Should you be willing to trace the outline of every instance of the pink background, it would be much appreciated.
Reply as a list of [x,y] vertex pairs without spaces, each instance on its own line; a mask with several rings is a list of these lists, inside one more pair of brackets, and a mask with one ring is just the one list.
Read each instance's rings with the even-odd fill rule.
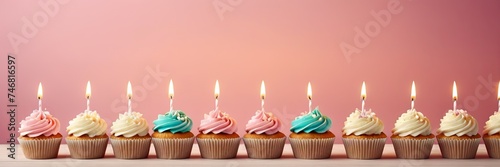
[[[173,79],[175,86],[174,108],[184,110],[194,121],[193,131],[195,135],[203,115],[214,108],[214,85],[217,78],[221,85],[220,108],[238,120],[239,134],[243,136],[245,124],[260,106],[259,93],[261,79],[265,81],[267,89],[266,110],[274,113],[285,123],[282,132],[289,134],[290,122],[308,107],[306,96],[307,82],[312,82],[313,106],[320,106],[320,111],[334,120],[331,131],[339,137],[346,117],[356,108],[360,107],[360,92],[362,80],[367,84],[367,105],[385,122],[385,133],[389,135],[398,116],[410,107],[410,90],[412,79],[417,83],[416,108],[431,119],[433,132],[439,127],[439,120],[452,105],[452,82],[457,81],[459,97],[458,104],[476,117],[482,132],[484,123],[497,108],[497,85],[500,78],[500,1],[447,0],[439,1],[387,1],[335,1],[329,0],[305,1],[251,1],[247,0],[167,1],[67,1],[40,0],[40,2],[55,2],[56,6],[45,7],[36,1],[0,1],[0,50],[1,116],[0,141],[6,141],[8,116],[5,112],[7,102],[6,79],[6,55],[11,52],[17,56],[17,123],[37,108],[36,92],[39,81],[44,85],[44,107],[61,121],[61,132],[64,136],[68,122],[85,109],[85,85],[89,79],[92,84],[91,109],[97,110],[110,126],[120,113],[125,112],[126,84],[130,80],[134,88],[133,109],[142,113],[153,128],[152,122],[160,114],[168,110],[168,80]],[[391,17],[382,27],[372,13],[392,11]],[[356,47],[361,51],[348,56],[341,51],[341,42]],[[9,40],[9,34],[25,38],[26,42],[14,47]],[[368,25],[369,41],[359,40],[358,28],[366,35]],[[28,24],[33,24],[37,31],[23,32]],[[219,16],[218,9],[225,10]],[[156,75],[156,67],[161,75]]]

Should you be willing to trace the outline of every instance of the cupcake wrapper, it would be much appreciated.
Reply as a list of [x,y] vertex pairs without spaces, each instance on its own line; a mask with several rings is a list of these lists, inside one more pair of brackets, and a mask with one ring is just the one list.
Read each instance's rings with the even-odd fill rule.
[[490,158],[494,158],[499,159],[500,157],[500,139],[493,139],[483,138],[488,154]]
[[80,140],[70,139],[66,138],[67,145],[70,152],[71,158],[80,159],[93,159],[100,158],[104,157],[108,142],[108,138],[100,138],[92,139]]
[[428,159],[430,155],[433,146],[434,140],[434,138],[422,139],[416,139],[396,138],[392,138],[391,137],[394,148],[396,155],[398,158],[407,159]]
[[240,142],[241,138],[216,139],[210,138],[204,139],[197,138],[197,140],[201,155],[202,158],[217,159],[225,159],[234,158],[236,157]]
[[290,143],[292,148],[293,154],[295,158],[304,159],[323,159],[330,158],[333,146],[334,140],[335,138],[312,139],[299,139],[289,138]]
[[362,139],[358,139],[342,138],[346,152],[348,158],[357,159],[377,159],[381,158],[385,144],[386,138],[378,138]]
[[148,157],[151,144],[151,138],[133,139],[114,139],[110,138],[114,154],[116,158],[125,159],[139,159],[146,158]]
[[465,139],[461,140],[451,139],[441,139],[437,138],[438,142],[443,158],[458,159],[471,159],[475,158],[478,148],[480,142],[480,138],[472,139]]
[[243,138],[243,139],[247,152],[249,158],[264,159],[273,159],[280,158],[282,154],[284,146],[286,140],[286,136],[282,138],[268,139],[263,139]]
[[56,158],[58,155],[60,145],[62,138],[39,139],[28,140],[24,140],[20,138],[18,138],[18,140],[20,144],[24,154],[26,158],[31,159],[47,159]]
[[188,158],[190,157],[193,144],[194,140],[194,136],[190,138],[175,138],[171,139],[165,138],[152,138],[153,145],[154,145],[157,157],[157,158],[164,159],[183,159]]

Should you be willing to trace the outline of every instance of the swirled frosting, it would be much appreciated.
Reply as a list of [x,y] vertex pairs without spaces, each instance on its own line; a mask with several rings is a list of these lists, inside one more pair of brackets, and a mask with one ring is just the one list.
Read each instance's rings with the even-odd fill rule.
[[249,133],[262,134],[264,133],[269,135],[277,133],[281,128],[282,124],[280,120],[272,114],[272,113],[259,110],[255,112],[255,114],[248,122],[246,125],[246,131]]
[[470,136],[476,135],[478,131],[478,127],[476,119],[471,116],[471,115],[466,112],[468,111],[457,109],[459,110],[453,111],[454,110],[449,110],[446,114],[441,120],[440,127],[437,131],[438,134],[443,134],[446,136],[451,136],[455,135],[457,136],[461,136],[465,135]]
[[130,112],[132,113],[125,112],[127,113],[119,114],[119,118],[114,122],[113,123],[111,127],[111,134],[115,136],[132,137],[136,135],[141,136],[146,136],[148,133],[148,126],[147,121],[143,118],[141,113],[135,112]]
[[326,116],[322,115],[319,110],[317,106],[313,111],[307,113],[305,112],[303,113],[299,116],[294,119],[291,123],[292,126],[290,130],[295,133],[303,132],[308,133],[312,132],[319,133],[323,133],[327,132],[330,128],[332,123],[331,119]]
[[499,112],[495,112],[494,114],[490,116],[488,122],[487,120],[486,124],[484,128],[483,134],[494,135],[494,134],[498,134],[500,131],[500,114]]
[[366,111],[364,115],[362,114],[361,110],[357,109],[347,117],[347,119],[344,123],[343,132],[345,135],[349,135],[353,134],[357,136],[362,135],[370,135],[377,134],[375,135],[381,134],[384,128],[384,125],[382,121],[377,117],[376,117],[375,113],[370,110]]
[[237,128],[236,121],[227,114],[217,109],[212,111],[211,111],[207,114],[204,115],[204,119],[202,120],[200,125],[197,129],[204,134],[212,133],[216,134],[223,133],[228,134],[232,134],[236,132]]
[[398,119],[395,124],[395,126],[393,130],[392,130],[394,135],[405,136],[406,136],[410,135],[415,137],[421,135],[426,136],[431,134],[431,128],[429,119],[426,117],[420,112],[419,112],[414,109],[409,109],[411,110],[407,110],[407,112],[402,114]]
[[30,115],[20,122],[20,125],[19,132],[21,136],[36,137],[43,135],[45,136],[49,136],[58,134],[60,130],[60,124],[59,120],[51,115],[48,111],[44,111],[34,110]]
[[90,137],[98,136],[102,135],[106,133],[107,125],[107,124],[104,119],[102,119],[96,111],[93,111],[87,110],[82,113],[78,114],[73,120],[69,121],[69,125],[67,128],[68,135],[73,135],[78,137],[86,134]]
[[154,121],[153,122],[154,125],[153,130],[161,133],[162,132],[169,131],[174,134],[179,132],[182,133],[187,132],[191,130],[193,124],[191,119],[183,112],[180,110],[173,110],[175,111],[170,111],[165,114],[162,114],[158,115],[158,119]]

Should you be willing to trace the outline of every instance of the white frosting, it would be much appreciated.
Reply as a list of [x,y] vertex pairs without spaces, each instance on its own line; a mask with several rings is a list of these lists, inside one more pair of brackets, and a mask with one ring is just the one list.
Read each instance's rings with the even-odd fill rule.
[[437,131],[438,134],[443,134],[446,136],[451,136],[455,135],[457,136],[461,136],[465,135],[470,136],[476,135],[478,131],[478,127],[476,119],[474,118],[464,110],[458,109],[455,113],[453,110],[449,110],[446,114],[441,120],[440,127]]
[[86,134],[90,137],[98,136],[102,135],[106,133],[107,125],[107,124],[99,115],[96,111],[91,111],[87,110],[82,113],[78,114],[74,119],[69,122],[69,126],[67,128],[68,135],[73,135],[79,137]]
[[142,116],[143,115],[137,112],[133,112],[129,113],[127,112],[123,114],[119,114],[119,118],[115,121],[111,127],[111,134],[115,136],[117,136],[132,137],[136,135],[143,136],[147,135],[148,133],[149,128],[147,122]]
[[360,110],[357,109],[352,113],[350,115],[344,123],[343,132],[344,134],[349,135],[353,134],[358,136],[359,135],[366,135],[381,134],[384,128],[384,124],[383,123],[379,118],[375,116],[375,113],[371,112],[371,110],[366,111],[364,116],[360,115],[362,114]]
[[429,119],[422,114],[422,113],[417,111],[414,109],[409,109],[411,110],[407,110],[407,112],[402,114],[398,119],[395,124],[395,126],[393,130],[393,134],[404,137],[410,135],[415,137],[419,135],[421,135],[426,136],[431,134],[431,128]]
[[498,134],[500,131],[500,113],[498,111],[493,114],[493,115],[489,117],[489,119],[486,123],[485,127],[484,128],[483,134],[486,134],[491,135]]

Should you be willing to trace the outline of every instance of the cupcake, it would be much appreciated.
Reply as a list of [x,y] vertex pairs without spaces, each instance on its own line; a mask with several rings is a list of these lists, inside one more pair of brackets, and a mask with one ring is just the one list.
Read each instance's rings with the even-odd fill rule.
[[271,113],[259,110],[258,110],[252,118],[248,122],[246,125],[247,134],[244,135],[243,139],[249,158],[268,159],[275,159],[281,157],[286,139],[286,137],[283,133],[279,132],[282,126],[281,121]]
[[30,115],[20,122],[20,126],[19,130],[20,136],[18,140],[26,158],[31,159],[45,159],[56,158],[58,154],[60,143],[62,139],[62,135],[59,133],[60,129],[60,123],[58,119],[53,117],[48,111],[34,110]]
[[70,121],[67,130],[68,136],[66,137],[66,141],[72,158],[83,159],[89,159],[100,158],[104,157],[104,156],[108,142],[108,137],[106,133],[107,128],[107,124],[99,115],[96,111],[85,110],[84,112],[77,115],[74,119]]
[[204,119],[202,120],[200,125],[198,129],[200,133],[196,137],[202,158],[218,159],[222,159],[235,158],[237,154],[238,149],[240,142],[240,136],[236,133],[237,129],[236,121],[227,114],[217,109],[204,115]]
[[434,142],[434,136],[431,132],[431,128],[429,119],[419,112],[414,109],[411,109],[404,113],[400,116],[396,122],[393,130],[392,131],[393,135],[391,137],[396,154],[397,158],[412,159],[428,159]]
[[440,127],[437,131],[438,134],[437,137],[438,142],[443,158],[462,159],[470,159],[475,158],[479,144],[480,140],[480,136],[478,132],[477,120],[465,111],[460,109],[455,111],[449,110],[446,114],[441,120]]
[[111,136],[110,138],[114,154],[116,158],[127,159],[139,159],[148,157],[151,143],[151,137],[148,133],[148,129],[147,121],[143,118],[141,113],[136,112],[127,112],[123,114],[119,114],[119,118],[112,124],[111,129]]
[[493,115],[489,117],[489,119],[486,123],[483,133],[483,138],[488,154],[490,158],[500,158],[500,115],[497,110]]
[[332,123],[331,119],[326,116],[322,115],[317,107],[312,111],[303,113],[292,121],[291,126],[291,133],[289,137],[290,143],[292,148],[293,154],[295,158],[306,159],[323,159],[330,158],[332,150],[335,137],[333,133],[329,131]]
[[152,141],[155,148],[156,154],[158,158],[167,159],[180,159],[189,158],[190,156],[194,140],[194,135],[190,131],[192,127],[192,120],[188,117],[180,110],[175,110],[167,112],[166,114],[160,114],[157,120],[153,121],[154,126],[153,128]]
[[356,109],[347,119],[344,123],[343,132],[343,138],[342,138],[346,152],[348,158],[359,159],[377,159],[381,158],[385,144],[386,138],[387,136],[383,133],[384,125],[382,121],[370,110],[364,112],[364,113],[360,110]]

